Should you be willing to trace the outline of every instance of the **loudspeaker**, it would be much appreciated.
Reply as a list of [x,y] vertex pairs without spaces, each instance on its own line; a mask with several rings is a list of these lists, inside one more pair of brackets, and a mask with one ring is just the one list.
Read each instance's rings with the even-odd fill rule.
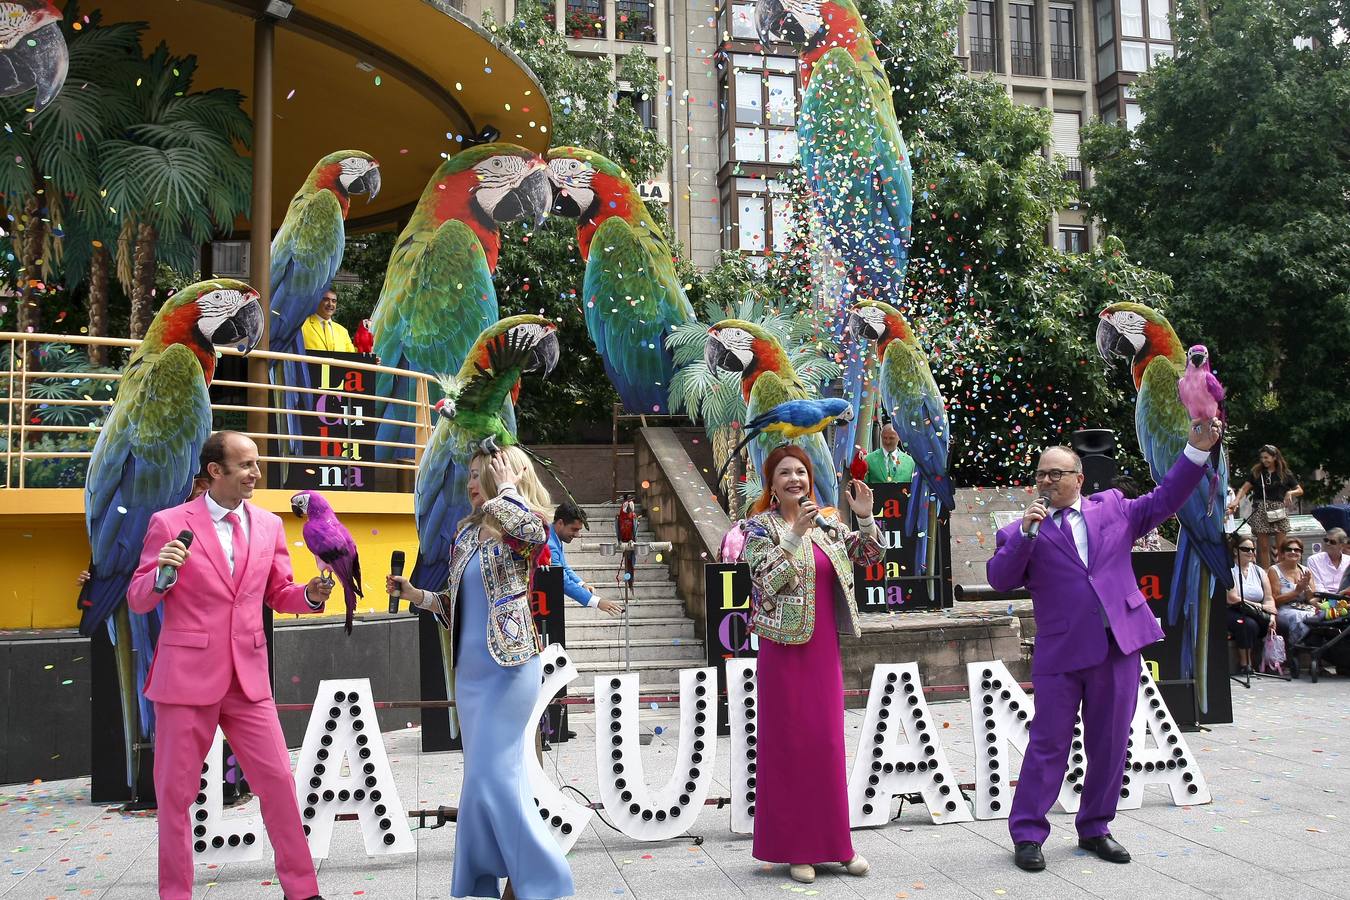
[[1116,442],[1114,432],[1109,429],[1085,429],[1072,433],[1070,445],[1082,460],[1084,476],[1083,494],[1087,495],[1110,489],[1112,480],[1117,473],[1116,455]]

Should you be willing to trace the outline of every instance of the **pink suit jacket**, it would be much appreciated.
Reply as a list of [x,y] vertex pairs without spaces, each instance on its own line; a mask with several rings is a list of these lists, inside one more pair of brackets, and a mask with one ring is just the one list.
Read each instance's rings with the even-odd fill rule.
[[1108,645],[1101,617],[1104,612],[1121,652],[1131,653],[1163,638],[1163,632],[1141,592],[1132,567],[1131,550],[1133,542],[1176,512],[1199,482],[1205,470],[1182,455],[1152,492],[1128,501],[1117,489],[1082,497],[1081,511],[1087,527],[1089,564],[1084,566],[1072,538],[1049,519],[1044,520],[1035,539],[1022,535],[1020,519],[999,530],[996,540],[997,550],[987,564],[988,583],[996,590],[1009,591],[1025,586],[1031,594],[1037,630],[1032,675],[1065,673],[1096,665],[1106,659]]
[[[156,513],[150,521],[139,565],[127,591],[130,609],[146,614],[163,601],[164,620],[144,695],[153,702],[205,707],[220,702],[229,689],[233,673],[249,701],[260,701],[272,696],[262,615],[263,603],[282,613],[313,613],[305,597],[305,584],[295,584],[281,518],[246,501],[250,523],[249,546],[242,579],[237,590],[204,498]],[[179,570],[178,581],[161,595],[153,591],[160,549],[185,529],[195,535],[187,561]]]

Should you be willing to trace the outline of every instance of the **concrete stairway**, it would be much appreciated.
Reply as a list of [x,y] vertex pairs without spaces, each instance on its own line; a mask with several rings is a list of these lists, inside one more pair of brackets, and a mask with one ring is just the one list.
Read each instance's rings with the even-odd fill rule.
[[[631,667],[624,666],[624,617],[612,617],[594,608],[583,608],[569,599],[566,606],[566,640],[568,652],[583,676],[569,689],[572,694],[592,694],[594,675],[634,671],[640,673],[642,694],[678,692],[678,669],[698,667],[706,658],[703,643],[695,634],[693,621],[686,616],[674,582],[669,578],[667,566],[650,555],[637,561],[633,598],[628,605],[630,635]],[[584,505],[590,527],[564,549],[570,566],[605,599],[622,600],[625,594],[619,579],[620,556],[602,556],[598,549],[585,549],[613,538],[617,504]],[[656,540],[642,516],[638,523],[638,541]]]

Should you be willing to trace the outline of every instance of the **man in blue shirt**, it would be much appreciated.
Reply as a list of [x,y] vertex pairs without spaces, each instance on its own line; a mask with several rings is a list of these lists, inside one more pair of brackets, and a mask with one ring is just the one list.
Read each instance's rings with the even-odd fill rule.
[[611,616],[621,615],[625,607],[621,602],[601,598],[590,589],[567,563],[562,544],[572,542],[587,526],[587,515],[581,508],[571,501],[565,501],[556,508],[554,522],[549,534],[548,544],[551,554],[551,565],[563,567],[564,594],[583,606],[596,607]]

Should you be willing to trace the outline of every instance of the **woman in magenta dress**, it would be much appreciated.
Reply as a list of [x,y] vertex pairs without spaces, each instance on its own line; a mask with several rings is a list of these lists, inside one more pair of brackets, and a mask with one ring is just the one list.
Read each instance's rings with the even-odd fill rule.
[[[851,875],[865,875],[869,863],[853,850],[849,826],[842,673],[838,634],[861,635],[853,592],[853,563],[872,564],[882,557],[878,528],[872,518],[873,492],[862,481],[852,481],[845,496],[862,527],[848,534],[833,510],[819,511],[812,499],[812,470],[809,458],[800,447],[785,445],[768,454],[762,476],[765,491],[751,508],[744,555],[752,570],[752,629],[760,638],[758,670],[758,760],[753,854],[759,860],[789,864],[790,877],[804,883],[813,883],[817,864],[838,863]],[[831,529],[814,524],[819,512]]]

